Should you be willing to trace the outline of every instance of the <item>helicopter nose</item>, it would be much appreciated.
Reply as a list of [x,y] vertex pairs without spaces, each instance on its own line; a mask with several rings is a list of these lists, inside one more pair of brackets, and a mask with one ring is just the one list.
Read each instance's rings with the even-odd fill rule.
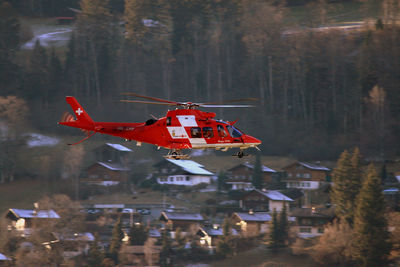
[[249,143],[253,144],[258,145],[262,143],[262,141],[254,137],[247,135],[246,135],[244,139],[245,141],[245,143]]

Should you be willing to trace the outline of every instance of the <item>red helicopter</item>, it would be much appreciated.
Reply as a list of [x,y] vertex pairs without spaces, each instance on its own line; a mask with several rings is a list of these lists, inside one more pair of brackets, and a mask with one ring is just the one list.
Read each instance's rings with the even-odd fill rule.
[[[244,133],[234,127],[235,121],[231,122],[212,119],[217,115],[213,112],[207,112],[201,111],[195,108],[202,107],[254,107],[250,105],[222,105],[219,103],[204,103],[178,102],[152,97],[145,96],[134,93],[125,93],[123,94],[147,99],[153,101],[131,100],[121,100],[122,102],[152,104],[172,106],[177,106],[176,110],[169,110],[165,117],[150,119],[142,123],[95,122],[73,96],[66,96],[67,103],[72,107],[75,117],[68,113],[63,115],[63,119],[59,124],[72,127],[79,128],[87,134],[85,138],[73,145],[80,143],[97,133],[106,134],[123,138],[127,141],[136,140],[139,147],[142,142],[151,144],[169,149],[168,155],[164,156],[167,158],[180,159],[185,159],[190,156],[182,154],[182,149],[200,149],[213,148],[217,150],[226,151],[230,148],[239,148],[239,151],[234,156],[241,158],[245,155],[243,150],[252,147],[259,149],[257,146],[261,144],[260,140]],[[230,103],[242,101],[254,101],[254,98],[233,100],[223,103]]]

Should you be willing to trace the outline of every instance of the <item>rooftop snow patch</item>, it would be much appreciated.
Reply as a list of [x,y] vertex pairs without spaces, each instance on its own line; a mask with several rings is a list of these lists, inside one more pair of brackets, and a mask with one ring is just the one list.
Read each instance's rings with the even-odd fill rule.
[[203,175],[214,175],[214,174],[202,168],[205,166],[191,160],[184,160],[166,159],[170,162],[180,167],[186,171],[192,174]]
[[35,133],[31,133],[27,134],[28,137],[27,142],[27,146],[31,148],[33,147],[48,146],[53,146],[57,145],[60,141],[58,138],[46,136],[41,134]]

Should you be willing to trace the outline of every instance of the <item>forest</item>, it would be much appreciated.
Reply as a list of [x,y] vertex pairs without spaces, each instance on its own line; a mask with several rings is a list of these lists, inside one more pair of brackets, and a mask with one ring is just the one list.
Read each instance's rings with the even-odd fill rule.
[[[399,4],[394,0],[364,1],[358,5],[366,14],[377,6],[381,16],[367,21],[367,14],[362,27],[350,31],[331,27],[317,30],[320,25],[329,25],[331,18],[327,15],[332,6],[331,1],[290,1],[286,2],[261,0],[114,0],[57,1],[53,0],[1,0],[0,5],[0,93],[1,97],[14,96],[25,101],[28,110],[23,128],[31,127],[52,134],[80,134],[55,125],[64,111],[68,110],[64,97],[69,94],[77,97],[95,120],[136,122],[147,120],[153,114],[159,117],[165,115],[166,109],[144,105],[119,103],[123,92],[133,92],[172,100],[197,102],[216,101],[254,97],[259,99],[256,108],[243,110],[222,109],[214,110],[220,119],[233,120],[239,119],[238,127],[263,141],[261,148],[264,155],[291,155],[305,160],[336,159],[342,150],[358,146],[367,158],[374,160],[394,159],[400,155],[400,91],[398,87],[400,79],[400,28],[398,24]],[[75,16],[74,29],[67,47],[57,48],[43,48],[38,41],[32,50],[20,50],[21,44],[31,37],[21,21],[25,17],[43,18],[56,16]],[[289,10],[296,5],[304,5],[312,15],[300,23],[292,19]]]

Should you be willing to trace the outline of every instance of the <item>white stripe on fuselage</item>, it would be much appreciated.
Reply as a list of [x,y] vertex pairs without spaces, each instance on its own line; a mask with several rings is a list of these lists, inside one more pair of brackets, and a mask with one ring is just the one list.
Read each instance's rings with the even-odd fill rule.
[[208,144],[204,138],[190,138],[187,133],[185,127],[198,127],[195,116],[193,115],[185,115],[183,116],[176,116],[178,119],[181,126],[169,127],[167,127],[168,130],[170,134],[173,139],[187,139],[191,143],[192,147],[204,146]]

